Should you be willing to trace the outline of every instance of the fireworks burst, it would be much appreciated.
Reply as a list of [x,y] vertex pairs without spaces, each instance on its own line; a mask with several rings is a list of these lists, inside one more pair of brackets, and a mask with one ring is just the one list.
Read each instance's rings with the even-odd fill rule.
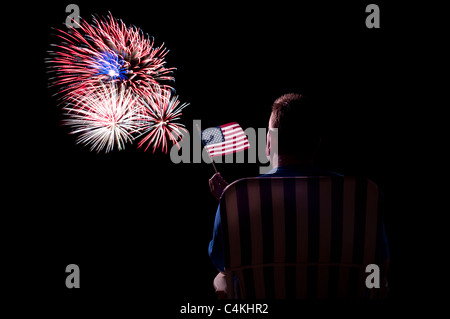
[[50,72],[55,74],[50,80],[50,85],[61,87],[60,93],[65,100],[73,96],[84,94],[87,89],[95,88],[103,82],[119,82],[139,96],[146,96],[152,94],[158,87],[171,88],[167,85],[161,85],[160,81],[170,81],[174,79],[171,74],[175,68],[165,68],[165,57],[168,51],[163,45],[155,48],[153,39],[134,26],[128,27],[120,20],[115,19],[111,14],[106,18],[93,19],[93,24],[89,24],[84,19],[77,28],[73,28],[66,32],[58,29],[58,36],[61,40],[61,44],[55,46],[55,50],[49,52],[51,57],[47,60]]
[[142,131],[141,135],[146,135],[137,145],[140,147],[147,143],[145,150],[147,150],[150,145],[153,145],[153,153],[160,146],[163,151],[167,154],[168,139],[179,147],[178,139],[182,137],[183,131],[186,132],[184,125],[176,122],[180,117],[184,108],[190,104],[187,103],[181,104],[177,96],[171,96],[171,91],[162,89],[159,93],[152,95],[150,99],[141,101],[143,102],[143,108],[144,118],[152,120],[143,122],[140,129]]
[[160,81],[171,81],[174,68],[165,68],[165,58],[168,51],[163,46],[155,47],[153,39],[134,26],[128,27],[121,21],[110,15],[106,18],[94,18],[92,25],[83,20],[78,26],[67,31],[57,30],[61,43],[53,45],[55,50],[49,51],[50,57],[46,60],[49,64],[49,73],[55,74],[50,79],[50,85],[60,87],[59,93],[66,117],[65,124],[71,127],[71,133],[78,135],[76,142],[85,145],[98,152],[103,150],[107,153],[114,149],[123,150],[127,142],[133,142],[135,138],[143,137],[138,146],[146,145],[145,150],[153,145],[153,152],[160,147],[166,154],[169,141],[177,145],[185,130],[183,125],[177,122],[180,118],[181,112],[188,104],[180,104],[178,96],[172,97],[172,88]]
[[72,134],[78,134],[77,143],[91,146],[91,150],[99,151],[105,149],[106,154],[115,148],[119,150],[124,148],[125,143],[134,141],[133,134],[139,131],[139,124],[146,119],[139,111],[141,103],[137,103],[138,97],[133,95],[132,92],[114,84],[111,83],[106,85],[102,84],[94,89],[88,90],[85,94],[72,99],[72,103],[69,103],[64,109],[68,118],[64,123],[72,127]]

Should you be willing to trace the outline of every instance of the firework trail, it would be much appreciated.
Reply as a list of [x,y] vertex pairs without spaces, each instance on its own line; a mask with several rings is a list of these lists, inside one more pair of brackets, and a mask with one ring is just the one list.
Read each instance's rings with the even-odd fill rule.
[[136,94],[143,97],[154,93],[155,88],[163,87],[167,89],[171,86],[161,84],[160,81],[173,81],[172,73],[175,68],[165,68],[165,57],[168,51],[163,45],[155,48],[153,39],[134,26],[128,27],[120,20],[115,19],[111,14],[106,18],[94,18],[92,25],[83,20],[76,28],[72,28],[66,32],[59,29],[57,36],[61,39],[61,44],[53,45],[55,50],[49,51],[50,57],[46,60],[49,65],[49,72],[55,74],[50,80],[50,85],[59,87],[63,100],[85,93],[89,89],[94,89],[102,83],[114,82],[122,84]]
[[137,102],[138,96],[132,94],[131,90],[127,90],[110,82],[108,85],[103,84],[87,90],[85,94],[71,98],[71,102],[66,105],[64,109],[67,118],[64,123],[72,128],[71,133],[78,135],[77,142],[91,147],[91,151],[95,150],[98,152],[104,149],[106,153],[116,148],[122,150],[125,144],[134,140],[133,134],[139,131],[140,123],[145,122],[147,119],[145,115],[140,112],[141,104]]
[[140,126],[141,136],[146,136],[139,142],[138,146],[141,147],[147,143],[145,150],[149,149],[149,145],[153,145],[153,154],[160,145],[163,152],[167,153],[168,141],[171,141],[179,147],[178,139],[181,138],[186,129],[184,129],[184,125],[176,122],[180,117],[184,108],[190,104],[186,103],[181,104],[177,96],[171,96],[171,90],[159,89],[158,94],[151,95],[149,99],[141,100],[143,108],[141,110],[144,121],[142,121]]

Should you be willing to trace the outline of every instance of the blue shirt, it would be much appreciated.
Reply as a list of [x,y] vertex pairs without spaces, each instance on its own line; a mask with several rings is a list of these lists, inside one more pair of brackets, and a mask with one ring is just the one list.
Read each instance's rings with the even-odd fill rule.
[[[259,176],[260,177],[288,177],[311,176],[342,176],[342,175],[334,172],[321,169],[313,165],[308,165],[292,165],[280,166],[271,170],[266,174]],[[220,203],[216,212],[216,213],[212,239],[209,244],[208,252],[211,260],[217,269],[224,272],[224,256],[223,239],[220,215]],[[384,225],[383,223],[382,238],[381,240],[385,248],[382,255],[383,260],[389,258],[389,251],[387,243],[387,238],[385,232]]]

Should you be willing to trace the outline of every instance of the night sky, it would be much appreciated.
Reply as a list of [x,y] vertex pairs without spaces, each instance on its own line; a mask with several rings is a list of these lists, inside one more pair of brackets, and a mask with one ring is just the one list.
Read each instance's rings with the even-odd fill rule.
[[[76,143],[76,138],[62,122],[63,117],[53,88],[49,88],[45,61],[50,44],[58,41],[52,28],[65,28],[66,7],[71,1],[54,4],[37,3],[14,12],[27,22],[15,22],[27,49],[18,53],[17,59],[34,65],[29,80],[17,89],[16,99],[26,105],[27,119],[15,114],[20,124],[9,132],[18,160],[13,159],[14,177],[7,195],[14,203],[15,246],[11,246],[13,268],[23,274],[15,287],[41,300],[36,307],[50,307],[56,314],[85,313],[89,307],[98,313],[117,310],[138,311],[147,315],[163,307],[168,318],[176,318],[181,306],[189,302],[197,304],[214,304],[216,299],[212,284],[216,271],[209,259],[207,249],[212,233],[217,201],[209,192],[208,180],[214,173],[213,167],[205,163],[171,163],[169,154],[138,149],[136,144],[127,144],[125,151],[98,154]],[[403,208],[403,201],[407,196],[401,186],[412,165],[408,162],[411,140],[404,128],[408,121],[404,113],[410,106],[403,101],[407,90],[399,85],[405,75],[405,44],[409,31],[395,19],[400,9],[380,1],[381,29],[368,29],[365,25],[367,1],[308,5],[296,2],[261,2],[257,5],[223,2],[203,5],[186,2],[182,5],[164,2],[77,2],[81,17],[89,21],[92,14],[106,15],[110,12],[128,25],[132,24],[154,37],[156,46],[163,43],[171,51],[166,55],[167,67],[176,67],[174,87],[181,101],[190,103],[180,119],[192,135],[197,133],[192,120],[202,120],[202,129],[235,121],[245,128],[267,128],[272,102],[282,94],[295,92],[319,98],[327,108],[323,118],[327,125],[316,161],[317,166],[347,175],[367,176],[380,186],[386,197],[386,227],[392,255],[391,268],[392,306],[414,294],[406,286],[410,278],[402,270],[409,261],[407,255],[413,249],[408,244],[404,221],[411,212]],[[228,182],[248,176],[257,176],[259,163],[216,164]],[[81,288],[69,290],[65,286],[65,266],[76,263],[81,271]],[[35,272],[37,276],[26,280],[27,272]],[[296,303],[289,303],[290,309],[297,309]]]

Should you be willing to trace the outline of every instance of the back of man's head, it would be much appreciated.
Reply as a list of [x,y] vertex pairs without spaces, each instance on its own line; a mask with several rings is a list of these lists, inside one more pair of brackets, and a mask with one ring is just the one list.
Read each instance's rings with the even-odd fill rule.
[[321,122],[319,119],[319,111],[317,103],[311,98],[295,93],[290,93],[279,97],[274,103],[272,107],[272,112],[270,120],[272,128],[278,128],[278,153],[281,155],[289,155],[297,157],[301,159],[311,159],[314,155],[319,145],[321,136]]

